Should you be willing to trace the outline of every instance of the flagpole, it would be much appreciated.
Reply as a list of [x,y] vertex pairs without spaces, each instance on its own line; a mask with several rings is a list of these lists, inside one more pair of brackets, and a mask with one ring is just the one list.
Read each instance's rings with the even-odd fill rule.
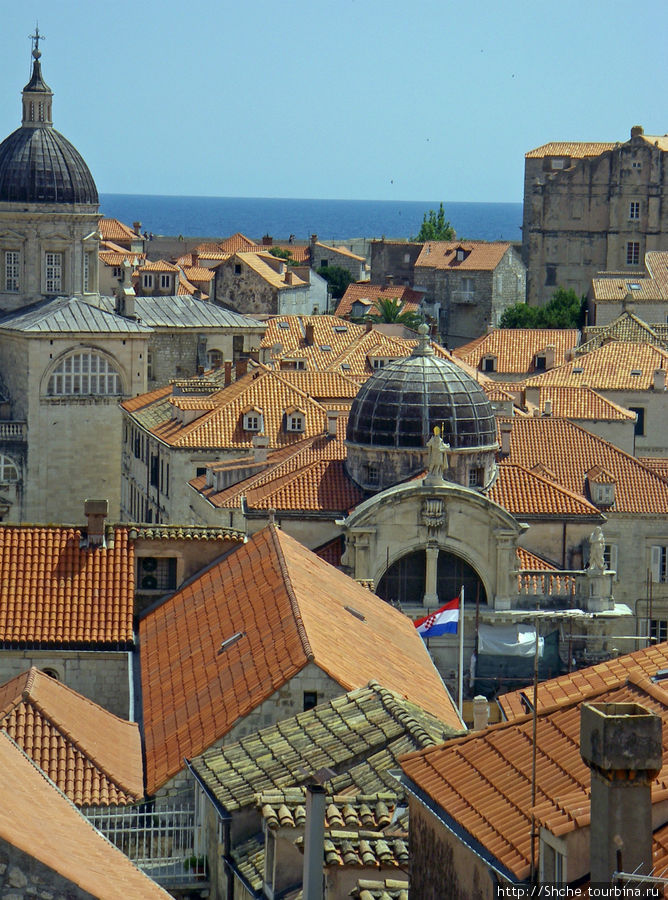
[[459,714],[463,719],[463,659],[464,637],[464,586],[462,585],[460,591],[460,603],[458,623],[459,647],[458,686]]

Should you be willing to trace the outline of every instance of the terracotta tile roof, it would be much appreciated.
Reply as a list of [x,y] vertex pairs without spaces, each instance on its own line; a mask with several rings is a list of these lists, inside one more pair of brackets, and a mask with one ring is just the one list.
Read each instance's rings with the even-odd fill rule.
[[[140,622],[147,786],[150,794],[183,767],[183,756],[194,757],[228,733],[232,726],[270,696],[311,661],[348,691],[375,678],[425,707],[455,729],[459,725],[457,712],[410,620],[272,525],[252,536],[248,542],[150,612]],[[242,631],[244,635],[220,655],[221,642]],[[363,621],[346,610],[347,605],[365,617]]]
[[290,251],[292,260],[301,264],[308,265],[310,261],[310,246],[305,244],[275,243],[271,243],[271,249],[275,248]]
[[382,881],[370,879],[360,879],[349,895],[355,900],[408,900],[409,896],[409,884],[407,881],[398,879],[386,879]]
[[302,391],[328,408],[330,405],[327,401],[353,400],[357,394],[360,386],[358,382],[340,372],[328,370],[322,371],[277,369],[277,374],[286,382]]
[[[324,432],[326,427],[326,410],[305,393],[281,378],[279,374],[261,366],[256,372],[246,375],[206,399],[204,409],[212,401],[214,408],[186,425],[171,417],[172,403],[168,403],[160,423],[150,429],[155,436],[174,447],[201,447],[214,448],[251,447],[254,433],[243,428],[243,413],[254,408],[263,413],[263,434],[267,437],[270,447],[279,447],[294,444],[307,437]],[[294,406],[304,412],[304,432],[291,432],[285,430],[285,412]]]
[[118,220],[113,218],[101,218],[98,223],[98,229],[104,241],[122,241],[137,240],[140,236],[135,231]]
[[544,412],[546,400],[551,403],[551,415],[575,420],[622,421],[635,421],[636,414],[606,398],[589,387],[562,387],[550,385],[540,386],[539,399],[536,405],[539,411]]
[[639,461],[657,475],[665,480],[668,480],[668,458],[658,458],[638,457]]
[[217,245],[219,249],[227,253],[234,253],[248,251],[257,251],[263,249],[262,245],[248,238],[239,232],[238,232],[223,240]]
[[[178,281],[176,291],[177,296],[193,296],[198,289],[195,285],[189,282],[182,272],[179,272]],[[209,296],[203,293],[202,297],[207,297]]]
[[542,519],[553,516],[560,519],[564,517],[582,517],[600,519],[601,515],[599,509],[587,500],[581,493],[577,493],[561,486],[550,479],[521,465],[502,462],[498,467],[498,478],[489,492],[489,497],[514,515],[526,517],[538,516]]
[[133,266],[141,265],[146,261],[146,254],[137,253],[133,253],[129,251],[104,250],[100,250],[99,255],[99,260],[108,266],[117,267],[121,267],[126,260]]
[[[208,260],[216,263],[228,260],[232,255],[234,251],[228,251],[222,250],[218,244],[204,243],[199,245],[195,249],[199,260]],[[192,264],[193,253],[181,257],[178,261],[179,264]]]
[[377,298],[397,299],[404,304],[405,311],[416,312],[419,308],[424,293],[403,285],[376,285],[367,281],[350,284],[338,304],[335,315],[339,317],[345,317],[351,314],[352,303],[362,299],[369,299],[373,304]]
[[81,815],[71,802],[48,781],[40,770],[21,751],[6,733],[0,733],[0,795],[3,801],[0,805],[0,839],[41,863],[71,882],[76,889],[100,900],[162,900],[171,896],[138,869],[125,854],[110,843]]
[[183,273],[186,279],[191,282],[211,282],[215,277],[215,272],[210,268],[199,266],[183,266]]
[[552,417],[514,417],[510,420],[499,416],[498,423],[511,420],[510,455],[507,461],[531,470],[540,462],[555,474],[557,483],[578,495],[586,496],[586,473],[595,465],[600,465],[615,478],[616,483],[614,511],[619,513],[664,514],[668,512],[668,484],[633,457],[569,420]]
[[149,406],[157,400],[162,400],[172,395],[172,387],[168,385],[137,396],[128,400],[124,400],[121,404],[122,408],[129,412],[132,412]]
[[[493,271],[499,264],[512,245],[508,242],[456,241],[445,242],[437,241],[429,241],[424,244],[415,264],[415,268],[428,268],[458,271]],[[456,250],[463,247],[466,255],[462,261],[458,261]]]
[[489,333],[453,350],[452,355],[456,358],[464,361],[474,368],[479,368],[484,357],[496,357],[496,371],[502,373],[522,374],[535,371],[535,357],[548,347],[555,347],[555,365],[560,365],[565,361],[567,352],[578,344],[580,332],[576,329],[495,329]]
[[[234,255],[234,259],[247,266],[271,286],[280,289],[304,288],[308,286],[308,282],[299,277],[294,271],[287,267],[285,274],[281,274],[271,263],[272,260],[276,261],[275,257],[264,251],[256,252],[238,252]],[[291,281],[287,280],[287,275],[291,275]]]
[[556,566],[546,560],[523,547],[518,547],[516,550],[516,556],[519,570],[533,570],[556,571]]
[[453,732],[441,722],[422,709],[376,683],[367,685],[243,738],[237,743],[210,749],[191,763],[196,775],[228,813],[253,806],[258,792],[270,790],[284,791],[307,783],[312,773],[322,771],[328,791],[334,794],[370,794],[388,790],[396,794],[399,786],[388,770],[394,767],[401,747],[416,749],[433,746]]
[[[364,829],[371,831],[382,831],[391,825],[398,802],[398,794],[394,792],[379,792],[372,794],[345,794],[328,796],[326,800],[325,813],[325,830],[346,828],[357,831]],[[272,789],[255,795],[255,802],[268,828],[274,830],[281,828],[303,829],[306,821],[306,787],[300,786],[278,790]]]
[[[324,865],[328,867],[362,867],[407,869],[409,864],[408,836],[390,838],[382,832],[365,830],[333,829],[325,832],[324,847]],[[304,838],[300,837],[294,843],[303,850]]]
[[127,527],[115,528],[113,547],[81,547],[86,529],[72,526],[9,526],[0,526],[0,645],[7,647],[35,645],[84,648],[103,647],[130,648],[133,644],[134,550],[128,539]]
[[[477,840],[514,879],[525,879],[529,875],[532,816],[532,716],[526,716],[513,722],[502,723],[465,738],[451,740],[444,745],[410,754],[399,761],[404,773],[464,831],[463,840]],[[589,822],[588,797],[591,773],[579,755],[580,700],[539,712],[537,721],[536,810],[540,822],[557,836]],[[668,720],[668,695],[647,681],[640,685],[620,680],[597,693],[588,693],[585,699],[605,702],[636,702]],[[668,795],[668,766],[664,767],[653,786],[655,800]],[[560,798],[570,798],[574,795],[582,799],[579,807],[561,802]],[[668,733],[663,740],[668,744]]]
[[241,532],[221,526],[173,525],[158,524],[160,525],[127,524],[129,540],[195,541],[232,541],[244,543],[245,535]]
[[594,157],[620,146],[618,142],[550,142],[532,150],[526,153],[524,158],[540,158],[552,156],[566,156],[574,158],[581,158]]
[[630,391],[650,390],[653,386],[655,369],[668,369],[668,352],[645,343],[636,343],[621,341],[611,341],[586,354],[580,355],[559,367],[543,373],[527,380],[527,386],[555,385],[564,387],[575,386],[588,386],[596,390],[611,391],[615,390]]
[[[651,679],[659,670],[668,668],[668,642],[644,648],[540,683],[538,694],[538,709],[542,711],[557,704],[567,703],[603,689],[614,681],[626,678],[633,673],[638,673]],[[533,689],[525,688],[501,695],[497,701],[507,719],[513,719],[524,715],[533,709]]]
[[235,869],[260,897],[264,881],[265,846],[263,833],[258,833],[233,847],[230,851],[230,855],[234,863]]
[[177,266],[165,260],[158,260],[154,261],[150,260],[146,260],[144,264],[139,268],[139,272],[155,272],[178,273],[179,271]]
[[628,311],[624,311],[612,322],[603,326],[589,326],[584,329],[584,342],[577,348],[576,355],[585,354],[611,340],[620,341],[628,341],[632,343],[647,343],[666,349],[668,344],[668,336],[665,325],[659,324],[649,325]]
[[312,550],[318,556],[333,566],[340,567],[341,563],[341,558],[345,548],[345,544],[342,534],[332,540]]
[[137,724],[119,719],[106,710],[35,668],[0,686],[0,725],[76,806],[124,805],[138,802],[143,796],[143,767],[140,735]]
[[361,262],[365,262],[365,257],[356,254],[342,246],[329,245],[321,242],[316,242],[315,246],[331,251],[335,252],[346,257],[357,260]]

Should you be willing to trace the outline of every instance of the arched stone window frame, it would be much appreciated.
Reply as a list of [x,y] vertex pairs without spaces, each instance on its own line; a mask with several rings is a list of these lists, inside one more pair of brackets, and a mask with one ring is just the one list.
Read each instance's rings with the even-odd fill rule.
[[[0,452],[0,484],[13,484],[19,482],[21,479],[21,466],[10,456]],[[11,477],[11,470],[13,469],[15,477]]]
[[[70,347],[53,360],[43,375],[40,394],[44,399],[58,399],[96,397],[115,398],[124,396],[128,393],[126,379],[122,366],[116,358],[101,348],[94,345],[81,345],[74,347]],[[51,380],[55,376],[60,375],[64,376],[69,375],[77,375],[81,377],[102,374],[107,376],[116,375],[118,380],[118,391],[113,391],[62,391],[58,392],[50,391]],[[101,372],[82,371],[69,373],[65,372],[59,372],[60,367],[63,367],[68,359],[84,354],[93,355],[104,361],[106,371]]]

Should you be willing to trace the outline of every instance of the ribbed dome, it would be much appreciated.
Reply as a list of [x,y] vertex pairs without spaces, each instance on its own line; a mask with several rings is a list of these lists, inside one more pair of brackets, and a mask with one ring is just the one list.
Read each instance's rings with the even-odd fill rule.
[[55,203],[98,204],[99,200],[96,186],[88,167],[79,153],[63,135],[51,127],[22,126],[7,137],[0,145],[0,202]]
[[411,356],[388,364],[373,375],[362,387],[352,405],[347,425],[347,441],[353,444],[377,447],[405,449],[425,447],[435,426],[443,426],[443,438],[454,449],[491,447],[497,439],[494,415],[490,402],[476,381],[453,363],[435,356],[423,343]]

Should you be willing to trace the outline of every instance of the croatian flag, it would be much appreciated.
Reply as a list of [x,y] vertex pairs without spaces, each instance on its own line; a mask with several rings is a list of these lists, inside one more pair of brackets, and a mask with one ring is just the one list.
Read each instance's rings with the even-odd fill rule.
[[422,618],[415,621],[414,624],[419,634],[424,638],[436,637],[445,634],[457,634],[458,630],[459,613],[460,601],[458,597],[451,601],[437,610]]

